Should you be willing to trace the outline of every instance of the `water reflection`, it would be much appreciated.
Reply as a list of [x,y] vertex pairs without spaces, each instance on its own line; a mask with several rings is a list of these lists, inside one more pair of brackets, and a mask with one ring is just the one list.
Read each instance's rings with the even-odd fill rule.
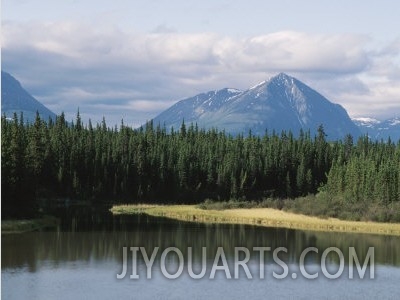
[[[271,247],[272,250],[278,247],[284,247],[288,250],[287,254],[283,253],[281,258],[288,263],[297,263],[301,253],[307,247],[316,247],[320,250],[318,255],[308,255],[309,262],[319,261],[323,251],[329,247],[339,247],[347,260],[349,247],[355,247],[359,257],[365,257],[369,247],[375,247],[375,263],[399,266],[400,262],[399,248],[400,242],[400,237],[360,234],[312,232],[296,230],[260,227],[244,225],[211,225],[171,221],[167,219],[150,217],[145,215],[125,216],[113,216],[105,210],[97,211],[93,208],[85,208],[81,207],[59,212],[63,222],[56,231],[46,232],[36,232],[14,235],[2,235],[2,269],[12,269],[25,268],[31,272],[35,272],[43,266],[51,265],[57,267],[67,262],[92,263],[98,261],[122,261],[122,248],[135,246],[140,247],[145,247],[148,253],[152,252],[155,247],[160,247],[160,252],[168,247],[178,247],[187,258],[187,248],[192,246],[194,253],[194,260],[201,261],[201,247],[207,247],[207,259],[214,259],[217,247],[223,247],[228,260],[233,258],[235,247],[245,247],[251,250],[254,247]],[[266,257],[266,263],[272,259],[272,254]]]

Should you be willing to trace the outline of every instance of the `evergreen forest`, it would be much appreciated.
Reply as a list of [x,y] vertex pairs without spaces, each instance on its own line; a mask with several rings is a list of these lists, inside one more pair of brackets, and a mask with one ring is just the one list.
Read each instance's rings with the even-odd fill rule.
[[73,123],[66,122],[64,113],[55,120],[41,120],[38,114],[34,123],[26,124],[22,115],[15,114],[11,121],[2,116],[1,133],[2,217],[10,218],[37,215],[43,201],[56,201],[68,199],[90,203],[118,203],[199,204],[210,198],[213,202],[237,201],[241,203],[266,203],[277,208],[290,208],[309,207],[300,211],[320,209],[316,214],[353,219],[362,219],[384,221],[400,221],[400,141],[372,141],[365,135],[354,141],[351,135],[340,141],[328,141],[322,126],[318,127],[318,134],[312,137],[308,131],[299,133],[266,131],[263,136],[254,136],[250,131],[245,135],[232,136],[216,129],[206,130],[198,128],[196,124],[182,124],[180,128],[167,130],[158,124],[149,123],[138,129],[134,129],[121,122],[120,126],[109,128],[104,119],[102,123],[93,125],[90,121],[84,125],[78,113]]

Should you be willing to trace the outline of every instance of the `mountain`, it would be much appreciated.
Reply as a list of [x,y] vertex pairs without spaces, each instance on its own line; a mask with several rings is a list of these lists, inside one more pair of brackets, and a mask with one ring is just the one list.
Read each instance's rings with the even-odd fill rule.
[[2,115],[6,115],[7,118],[12,118],[15,111],[19,116],[20,112],[23,112],[24,120],[28,122],[34,122],[38,110],[41,119],[46,121],[51,117],[54,121],[57,115],[51,111],[42,104],[26,91],[16,79],[7,72],[1,71],[1,111]]
[[359,128],[363,134],[367,134],[370,138],[379,140],[381,139],[386,140],[390,137],[392,140],[396,141],[400,139],[400,117],[396,117],[398,118],[393,118],[382,121],[372,118],[354,118],[353,121]]
[[167,129],[173,128],[179,129],[184,119],[186,124],[197,123],[200,128],[218,128],[234,135],[242,133],[246,135],[250,129],[254,135],[263,135],[267,129],[270,134],[274,129],[278,134],[283,130],[290,130],[296,135],[302,130],[310,130],[312,135],[316,134],[318,128],[322,123],[328,139],[332,140],[342,138],[348,133],[357,138],[361,133],[357,126],[352,122],[345,109],[338,104],[334,104],[317,92],[300,81],[281,72],[280,74],[249,89],[244,91],[233,89],[224,89],[201,94],[180,101],[153,119],[153,124],[165,125]]

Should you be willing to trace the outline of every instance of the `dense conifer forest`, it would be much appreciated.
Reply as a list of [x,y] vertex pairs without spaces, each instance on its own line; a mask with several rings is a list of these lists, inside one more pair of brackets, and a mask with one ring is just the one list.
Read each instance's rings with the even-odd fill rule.
[[[2,210],[3,217],[15,217],[36,214],[41,200],[73,199],[95,203],[103,202],[122,203],[201,203],[206,199],[225,201],[232,199],[243,202],[271,199],[277,203],[290,203],[293,208],[298,203],[318,206],[318,201],[325,203],[323,215],[347,217],[344,208],[356,219],[364,218],[367,213],[375,212],[367,218],[382,221],[400,221],[400,141],[372,141],[365,136],[355,141],[349,135],[342,141],[328,142],[321,125],[316,136],[312,136],[307,132],[300,132],[296,137],[290,132],[267,132],[261,137],[250,134],[231,136],[222,131],[200,129],[194,124],[184,124],[175,130],[168,131],[160,125],[150,123],[139,129],[133,129],[123,124],[113,128],[107,127],[105,120],[100,124],[83,124],[78,113],[74,123],[67,123],[63,114],[54,121],[42,121],[38,115],[33,125],[24,123],[23,116],[15,114],[13,120],[8,120],[3,116],[1,122],[2,130],[1,134]],[[318,194],[309,201],[305,201],[305,196]]]

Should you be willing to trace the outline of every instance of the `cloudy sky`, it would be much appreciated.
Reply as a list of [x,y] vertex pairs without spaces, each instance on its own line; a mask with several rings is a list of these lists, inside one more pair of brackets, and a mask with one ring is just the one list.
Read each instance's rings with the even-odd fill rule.
[[329,99],[344,106],[351,116],[368,116],[382,119],[400,115],[400,1],[388,0],[291,0],[201,0],[78,0],[2,0],[2,54],[2,69],[17,78],[30,93],[56,113],[65,112],[68,119],[74,119],[78,108],[84,120],[100,121],[104,115],[109,125],[119,124],[122,118],[126,124],[136,126],[153,117],[180,99],[211,90],[227,87],[246,89],[280,72],[294,76],[320,92]]

